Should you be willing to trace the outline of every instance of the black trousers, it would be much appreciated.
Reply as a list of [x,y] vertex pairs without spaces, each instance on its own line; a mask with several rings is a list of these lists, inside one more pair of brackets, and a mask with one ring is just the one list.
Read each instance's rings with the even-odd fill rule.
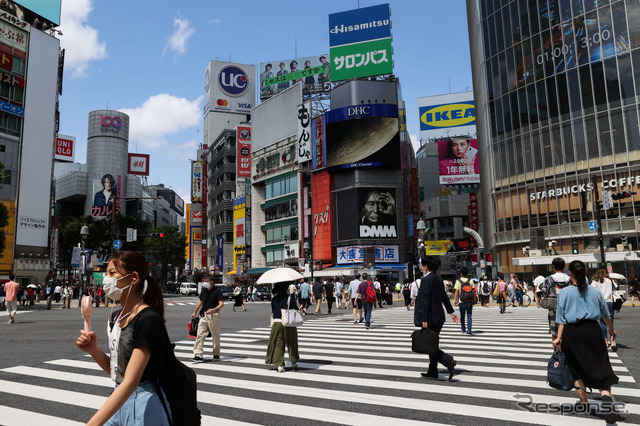
[[[436,355],[429,355],[429,366],[427,374],[431,374],[434,375],[438,373],[438,363],[440,363],[446,367],[450,365],[453,360],[452,356],[443,352],[440,348]],[[444,324],[430,324],[428,325],[428,329],[434,331],[439,334]]]
[[326,298],[327,305],[328,309],[328,313],[331,313],[332,307],[332,305],[334,301],[334,299],[332,295],[327,295]]

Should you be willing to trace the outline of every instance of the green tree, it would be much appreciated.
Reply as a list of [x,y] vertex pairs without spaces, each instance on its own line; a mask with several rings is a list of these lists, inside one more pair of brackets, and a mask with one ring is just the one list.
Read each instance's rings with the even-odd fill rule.
[[[4,228],[8,225],[9,221],[9,213],[8,209],[6,205],[0,202],[0,256],[4,252],[6,241],[6,232]],[[2,182],[5,174],[5,167],[4,163],[0,161],[0,177],[3,179],[0,179],[0,183]]]
[[[129,250],[142,252],[145,250],[144,243],[146,236],[150,233],[151,223],[138,218],[134,216],[119,216],[117,220],[118,234],[118,238],[123,241],[123,246],[122,250]],[[137,241],[130,242],[126,242],[126,233],[128,228],[137,229]]]
[[[186,236],[180,233],[178,226],[167,225],[161,226],[151,231],[153,235],[158,233],[158,236],[148,236],[145,240],[144,244],[147,254],[154,258],[161,266],[162,273],[160,281],[165,283],[169,264],[182,266],[186,262],[185,258]],[[164,234],[161,238],[159,234]]]

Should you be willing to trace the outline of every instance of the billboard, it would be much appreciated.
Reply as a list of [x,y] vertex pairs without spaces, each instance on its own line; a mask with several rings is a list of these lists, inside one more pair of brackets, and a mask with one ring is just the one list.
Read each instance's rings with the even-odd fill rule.
[[376,166],[375,167],[400,168],[400,138],[397,105],[385,104],[363,104],[334,109],[326,113],[326,130],[325,147],[326,167],[341,166],[345,168]]
[[192,203],[201,203],[203,199],[203,161],[193,161],[191,165],[191,199]]
[[420,127],[420,139],[426,141],[433,141],[446,138],[465,135],[470,138],[476,137],[476,124],[474,100],[472,91],[432,96],[418,98],[418,103]]
[[297,112],[298,129],[297,133],[298,141],[298,163],[305,163],[311,159],[311,129],[311,102],[309,101],[298,105]]
[[56,139],[55,146],[55,160],[60,161],[70,162],[74,162],[75,158],[75,146],[76,138],[72,136],[68,136],[59,134]]
[[245,114],[250,112],[251,108],[255,106],[255,65],[240,64],[218,61],[210,61],[205,71],[204,82],[205,101],[204,106],[204,115],[210,111],[222,111]]
[[383,4],[329,15],[330,54],[332,63],[331,81],[340,81],[355,77],[365,77],[393,73],[393,67],[391,41],[391,25],[389,4]]
[[454,139],[438,141],[439,179],[440,184],[474,184],[480,182],[477,139],[454,138]]
[[[49,247],[49,226],[51,195],[51,181],[54,152],[55,121],[59,40],[39,31],[33,31],[30,37],[26,75],[26,79],[29,83],[25,93],[25,104],[30,106],[24,110],[21,153],[19,166],[20,176],[17,198],[19,201],[17,207],[16,237],[15,242],[16,246]],[[15,37],[15,26],[12,30]]]
[[122,186],[122,175],[106,174],[93,176],[93,194],[94,194],[91,212],[92,217],[112,217],[114,205],[115,207],[115,214],[120,214],[120,202]]
[[239,177],[251,177],[251,125],[238,125],[236,128],[237,156],[236,163],[236,175]]
[[61,0],[14,0],[15,3],[22,6],[40,16],[57,25],[60,25],[61,5]]
[[[351,245],[353,246],[341,246],[336,248],[337,264],[347,264],[360,263],[364,262],[364,248],[372,246]],[[375,245],[374,248],[375,263],[399,263],[399,245]]]
[[384,188],[366,189],[360,188],[358,191],[358,204],[359,214],[358,218],[360,238],[397,238],[397,217],[396,192],[394,188]]
[[135,175],[148,176],[149,174],[149,163],[150,155],[148,154],[128,153],[128,166],[127,173]]
[[[330,69],[330,62],[328,54],[321,54],[321,55],[276,61],[268,63],[261,63],[259,67],[260,75],[260,101],[265,100],[276,94],[285,90],[298,82],[303,84],[302,88],[305,95],[324,92],[329,92],[331,88]],[[273,64],[277,64],[275,68]]]
[[331,175],[326,171],[315,173],[311,175],[312,190],[312,227],[313,249],[313,259],[320,260],[332,259],[333,252],[332,247],[333,242],[332,235],[332,213],[331,192],[333,187]]

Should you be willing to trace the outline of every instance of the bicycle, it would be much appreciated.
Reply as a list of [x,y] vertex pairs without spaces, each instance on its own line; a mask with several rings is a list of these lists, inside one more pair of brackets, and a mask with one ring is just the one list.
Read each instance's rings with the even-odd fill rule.
[[515,299],[519,304],[519,306],[528,307],[531,303],[531,299],[529,295],[521,290],[516,290],[515,293]]

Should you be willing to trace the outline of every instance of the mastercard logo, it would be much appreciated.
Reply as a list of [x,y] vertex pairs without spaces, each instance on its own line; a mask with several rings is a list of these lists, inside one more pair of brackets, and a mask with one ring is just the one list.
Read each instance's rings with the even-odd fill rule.
[[216,100],[215,104],[215,108],[222,109],[228,109],[230,108],[229,104],[229,100],[220,98]]

